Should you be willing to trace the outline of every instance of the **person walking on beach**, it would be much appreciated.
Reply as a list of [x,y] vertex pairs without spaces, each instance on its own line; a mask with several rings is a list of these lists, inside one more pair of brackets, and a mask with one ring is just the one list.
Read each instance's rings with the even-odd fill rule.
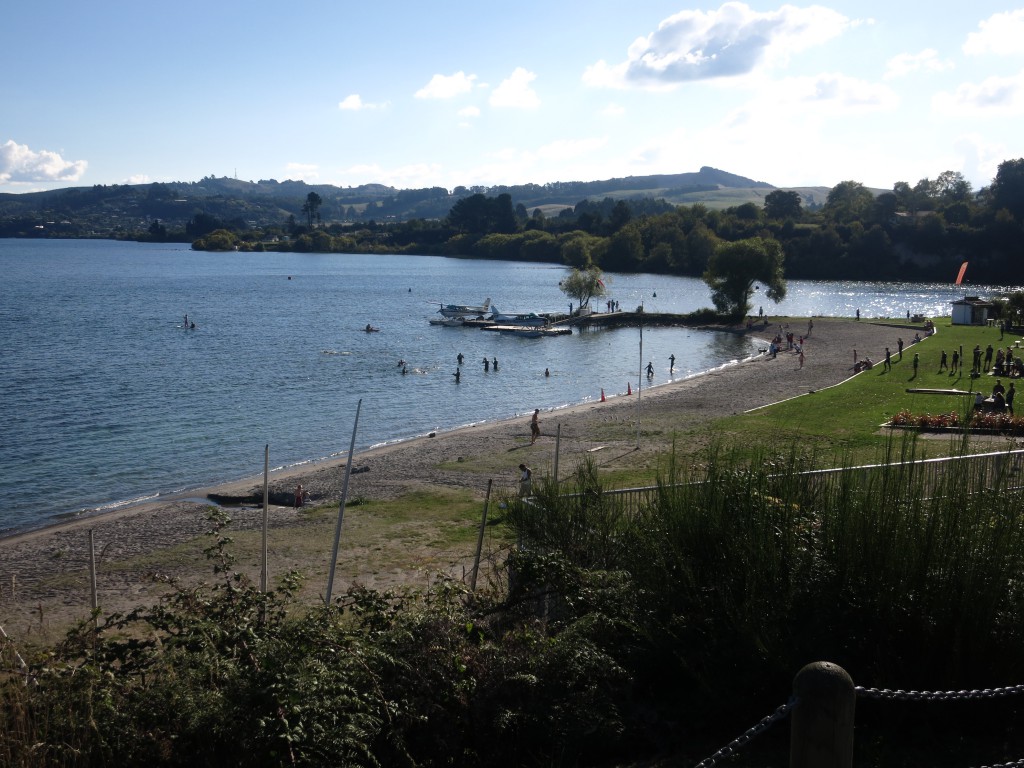
[[530,495],[532,488],[532,471],[524,462],[519,465],[520,472],[519,491],[519,497],[525,497]]
[[296,486],[294,497],[294,508],[298,509],[303,506],[304,498],[304,491],[301,483]]
[[534,444],[538,436],[540,436],[539,417],[539,409],[535,409],[530,425],[531,435],[531,445]]

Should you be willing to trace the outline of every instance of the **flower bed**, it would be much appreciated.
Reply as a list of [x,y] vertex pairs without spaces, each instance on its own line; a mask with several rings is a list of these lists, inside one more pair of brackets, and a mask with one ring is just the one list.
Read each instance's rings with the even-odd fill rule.
[[972,430],[1001,433],[1016,436],[1024,435],[1024,416],[1017,417],[1006,412],[1001,414],[981,412],[972,413],[965,426],[960,415],[956,412],[933,414],[914,414],[904,409],[893,416],[887,426],[902,428],[914,428],[924,431],[934,431],[966,428]]

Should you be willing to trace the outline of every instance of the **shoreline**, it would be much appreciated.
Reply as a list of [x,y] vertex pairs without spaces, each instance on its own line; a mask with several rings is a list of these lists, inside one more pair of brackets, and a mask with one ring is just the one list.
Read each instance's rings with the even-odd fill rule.
[[[153,507],[185,502],[203,503],[211,506],[233,508],[234,504],[221,504],[209,498],[213,496],[242,496],[241,488],[250,489],[263,483],[263,473],[254,473],[239,477],[202,483],[175,491],[159,491],[135,499],[113,500],[95,508],[57,513],[44,521],[24,527],[0,528],[0,550],[5,543],[55,529],[80,527],[84,524],[147,509]],[[530,417],[531,411],[492,419],[486,419],[411,436],[388,439],[355,451],[353,463],[363,456],[371,456],[378,452],[410,445],[423,440],[443,438],[469,429],[497,427],[507,422]],[[302,460],[270,470],[270,483],[300,479],[308,473],[344,467],[348,459],[348,450],[330,456]],[[764,355],[760,353],[643,388],[643,393],[651,397],[662,389],[675,387],[692,380],[698,380],[725,369],[749,363]],[[598,399],[589,399],[541,409],[542,414],[572,414],[577,409],[603,403]],[[693,327],[698,330],[728,333],[759,339],[758,331],[737,327],[703,325]],[[603,405],[608,406],[628,396],[624,393],[607,394]],[[770,342],[763,339],[765,347]]]
[[[639,397],[617,395],[540,412],[542,437],[531,445],[528,416],[521,415],[477,423],[380,445],[354,453],[348,500],[355,510],[358,500],[386,501],[429,489],[466,494],[483,501],[491,477],[497,496],[514,494],[518,483],[518,463],[529,463],[537,477],[551,474],[557,433],[561,477],[568,476],[578,461],[597,458],[602,469],[655,467],[676,433],[701,429],[714,420],[838,384],[852,375],[853,349],[874,359],[907,326],[815,316],[813,334],[805,339],[806,364],[799,368],[795,354],[780,351],[777,360],[761,355],[639,391]],[[262,473],[210,486],[199,487],[129,506],[0,537],[0,624],[40,625],[44,612],[53,622],[88,616],[89,596],[80,586],[87,579],[88,556],[85,530],[93,531],[103,556],[103,611],[123,610],[155,596],[142,582],[149,572],[144,560],[197,540],[209,527],[207,493],[241,497],[257,488],[262,499]],[[347,455],[303,463],[271,472],[269,486],[276,494],[292,494],[297,482],[310,492],[313,507],[338,504]],[[357,556],[341,555],[340,581],[391,585],[411,575],[415,568],[380,575],[372,569],[371,553],[361,552]],[[290,506],[270,505],[272,528],[294,530],[310,523]],[[230,508],[234,530],[259,529],[263,504]],[[204,559],[197,562],[161,563],[173,576],[194,577],[208,570]],[[780,318],[767,331],[787,323],[798,336],[805,320]],[[293,565],[315,567],[321,565],[299,561]],[[648,437],[641,445],[640,426]],[[470,553],[445,553],[463,558]]]

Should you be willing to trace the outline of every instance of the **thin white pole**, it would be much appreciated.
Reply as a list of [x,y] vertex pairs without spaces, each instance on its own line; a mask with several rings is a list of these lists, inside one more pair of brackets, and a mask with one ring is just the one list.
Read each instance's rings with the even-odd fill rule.
[[489,503],[492,487],[493,479],[489,479],[482,515],[475,556],[473,569],[471,577],[471,592],[475,592],[478,572],[486,526],[488,513]]
[[94,533],[93,529],[89,529],[88,533],[89,547],[89,566],[91,593],[91,607],[94,612],[98,607],[96,567],[94,540]]
[[352,466],[355,442],[362,399],[357,403],[357,411],[353,428],[342,491],[339,507],[339,511],[334,540],[328,581],[325,598],[325,604],[330,607],[337,561],[344,514],[347,495]]
[[269,444],[265,444],[264,471],[263,500],[262,535],[262,545],[260,586],[261,592],[266,593],[268,589],[269,576],[268,571],[268,537],[269,515]]
[[642,319],[641,317],[640,326],[639,353],[640,356],[639,363],[637,397],[637,449],[640,448],[641,412],[641,393],[643,377],[643,342]]
[[556,430],[555,454],[554,457],[554,482],[556,486],[558,484],[559,472],[560,442],[560,438],[561,424],[559,423]]

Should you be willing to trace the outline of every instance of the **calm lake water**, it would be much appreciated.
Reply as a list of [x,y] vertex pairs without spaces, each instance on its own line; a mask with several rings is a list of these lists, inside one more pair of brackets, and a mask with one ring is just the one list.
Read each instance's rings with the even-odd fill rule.
[[[726,334],[680,329],[644,329],[641,345],[638,329],[592,331],[544,339],[522,339],[471,329],[429,326],[440,302],[477,304],[489,297],[502,312],[567,311],[568,302],[557,286],[565,271],[559,266],[412,256],[198,253],[186,246],[90,241],[0,240],[0,268],[5,279],[0,302],[0,363],[3,371],[2,496],[0,531],[42,525],[61,515],[96,511],[262,472],[264,446],[268,443],[274,468],[343,454],[348,448],[358,400],[363,399],[356,449],[468,424],[525,414],[623,393],[649,359],[655,366],[654,386],[670,382],[668,355],[676,356],[676,379],[749,357],[758,342]],[[948,316],[949,302],[965,293],[949,285],[789,282],[789,297],[780,305],[763,305],[767,314],[820,315],[905,316],[906,312]],[[707,287],[698,280],[657,275],[606,275],[610,295],[626,310],[642,305],[650,312],[687,312],[710,305]],[[453,377],[459,352],[466,356],[459,384]],[[483,357],[499,359],[499,370],[483,371]],[[198,328],[182,329],[185,313]],[[405,359],[410,373],[402,376],[398,360]],[[971,292],[987,295],[992,289],[972,287]],[[367,322],[382,331],[364,333]]]

